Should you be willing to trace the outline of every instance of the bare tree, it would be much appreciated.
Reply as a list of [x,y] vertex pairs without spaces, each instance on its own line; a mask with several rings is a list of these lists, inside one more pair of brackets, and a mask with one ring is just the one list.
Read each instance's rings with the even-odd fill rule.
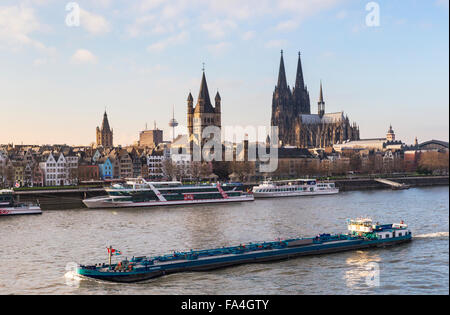
[[197,161],[195,161],[191,163],[191,167],[190,171],[193,178],[197,183],[200,179],[201,173],[201,163]]
[[177,168],[175,163],[170,159],[166,159],[162,162],[163,172],[164,174],[171,179],[173,179],[176,175],[176,170]]

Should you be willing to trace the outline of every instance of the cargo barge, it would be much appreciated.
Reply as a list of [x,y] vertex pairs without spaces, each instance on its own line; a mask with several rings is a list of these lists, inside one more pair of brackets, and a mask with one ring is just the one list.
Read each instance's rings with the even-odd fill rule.
[[390,246],[412,241],[412,234],[405,223],[381,225],[369,219],[348,220],[348,234],[323,234],[310,238],[298,238],[255,243],[241,244],[239,246],[218,248],[214,249],[183,252],[175,252],[168,255],[152,257],[134,257],[130,260],[125,259],[113,264],[112,257],[117,251],[108,247],[109,263],[105,263],[93,265],[78,265],[76,271],[78,276],[100,280],[127,283],[143,281],[173,273],[210,270],[244,264],[265,262],[289,259],[309,255],[314,255],[380,247]]

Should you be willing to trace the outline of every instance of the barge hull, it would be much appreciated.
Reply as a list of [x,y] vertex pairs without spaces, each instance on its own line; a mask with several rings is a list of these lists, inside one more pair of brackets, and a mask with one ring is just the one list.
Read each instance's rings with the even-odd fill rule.
[[231,254],[222,256],[170,262],[166,263],[160,263],[154,266],[159,269],[148,272],[135,272],[127,273],[113,272],[103,273],[95,272],[89,275],[89,271],[80,273],[83,276],[105,281],[120,282],[126,283],[143,281],[159,277],[164,275],[185,272],[206,271],[246,264],[255,263],[261,263],[285,260],[306,256],[317,255],[364,249],[384,247],[410,242],[411,238],[409,235],[392,239],[370,241],[366,240],[349,240],[339,241],[335,243],[307,245],[303,246],[272,250],[263,250],[254,252],[239,254]]

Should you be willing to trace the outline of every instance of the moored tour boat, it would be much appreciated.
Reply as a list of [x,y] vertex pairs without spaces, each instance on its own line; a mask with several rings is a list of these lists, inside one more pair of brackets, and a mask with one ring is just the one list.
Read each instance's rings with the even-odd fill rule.
[[270,198],[285,197],[304,196],[327,195],[340,193],[334,182],[319,182],[314,179],[295,179],[293,180],[288,180],[276,181],[268,180],[257,186],[253,187],[253,193],[256,198]]
[[0,216],[21,215],[42,214],[42,210],[38,204],[24,203],[16,202],[14,198],[14,192],[11,190],[0,190]]
[[124,184],[117,184],[105,189],[109,196],[96,197],[83,200],[83,203],[89,208],[118,208],[141,207],[163,206],[174,205],[191,205],[196,204],[219,203],[253,201],[254,199],[253,195],[244,193],[242,184],[238,183],[228,183],[224,184],[216,183],[212,184],[184,185],[180,182],[175,181],[167,182],[149,182],[141,178],[137,179],[130,179]]
[[371,219],[348,220],[348,234],[321,234],[315,237],[289,239],[255,243],[240,244],[239,246],[183,252],[176,252],[167,255],[152,257],[134,257],[130,260],[125,259],[113,264],[111,255],[120,253],[112,247],[108,248],[109,258],[109,263],[102,263],[94,265],[77,265],[76,270],[76,275],[83,277],[115,282],[138,282],[169,274],[187,271],[203,271],[243,264],[281,260],[303,256],[373,248],[390,246],[412,241],[412,234],[405,223],[380,225],[373,223]]

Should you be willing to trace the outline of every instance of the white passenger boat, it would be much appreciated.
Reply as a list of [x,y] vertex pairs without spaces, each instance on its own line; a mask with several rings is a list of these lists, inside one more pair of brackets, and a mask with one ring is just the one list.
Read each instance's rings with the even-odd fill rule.
[[17,202],[14,200],[13,191],[11,190],[0,190],[0,216],[19,215],[42,214],[42,210],[38,204],[24,203]]
[[83,203],[89,208],[118,208],[141,207],[163,206],[176,205],[189,205],[215,203],[241,202],[248,201],[254,201],[253,194],[248,194],[243,191],[243,185],[239,183],[227,183],[223,184],[217,183],[210,184],[184,185],[180,182],[175,181],[169,182],[149,182],[141,178],[136,179],[130,179],[124,184],[117,184],[105,189],[109,196],[96,197],[83,200]]
[[255,198],[269,198],[286,197],[303,196],[326,195],[335,194],[339,193],[339,190],[333,182],[319,182],[314,179],[296,179],[294,180],[290,180],[276,181],[268,180],[257,186],[253,187],[253,194]]

